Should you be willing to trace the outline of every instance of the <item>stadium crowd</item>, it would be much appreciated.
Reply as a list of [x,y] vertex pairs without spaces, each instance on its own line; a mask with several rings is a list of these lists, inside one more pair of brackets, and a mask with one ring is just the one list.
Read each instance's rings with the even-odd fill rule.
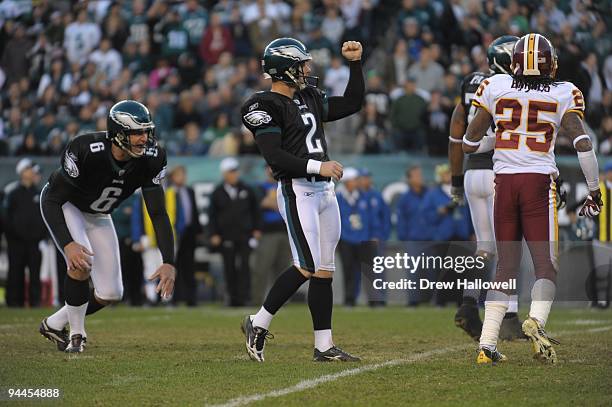
[[[258,153],[250,133],[240,126],[239,107],[245,96],[268,86],[260,71],[261,47],[275,37],[286,35],[303,40],[311,51],[320,83],[331,95],[342,93],[348,78],[348,69],[339,57],[340,43],[347,38],[365,43],[367,86],[366,105],[361,115],[327,126],[331,152],[374,154],[405,151],[445,156],[450,115],[456,102],[462,77],[475,70],[487,71],[486,46],[496,35],[540,32],[552,40],[559,54],[558,78],[570,80],[582,90],[587,102],[587,122],[602,155],[612,151],[612,46],[610,4],[605,0],[574,0],[533,2],[517,0],[392,0],[302,0],[184,1],[159,0],[39,1],[5,0],[0,5],[0,155],[58,155],[67,141],[81,132],[105,129],[105,115],[114,101],[130,98],[144,102],[152,112],[160,140],[173,155],[234,155]],[[560,135],[557,152],[572,152],[570,143]]]

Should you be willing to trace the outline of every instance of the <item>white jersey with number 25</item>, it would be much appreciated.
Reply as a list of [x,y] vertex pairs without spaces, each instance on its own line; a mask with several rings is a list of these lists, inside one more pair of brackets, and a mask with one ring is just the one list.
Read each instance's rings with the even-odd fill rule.
[[533,173],[550,174],[558,175],[554,152],[555,142],[563,116],[569,112],[574,112],[583,117],[585,105],[582,93],[576,86],[569,82],[557,82],[549,86],[544,90],[521,90],[512,87],[513,79],[510,75],[498,74],[483,81],[477,91],[472,102],[476,106],[487,110],[493,118],[496,128],[495,152],[493,157],[495,174]]

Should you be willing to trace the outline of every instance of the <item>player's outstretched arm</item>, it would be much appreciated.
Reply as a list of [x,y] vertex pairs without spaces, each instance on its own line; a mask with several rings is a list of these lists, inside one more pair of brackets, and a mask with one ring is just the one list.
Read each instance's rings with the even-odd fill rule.
[[473,153],[477,151],[481,143],[481,141],[486,134],[487,129],[490,127],[493,119],[487,110],[480,107],[478,107],[475,115],[469,124],[464,137],[462,146],[464,153]]
[[160,292],[163,298],[168,298],[173,292],[176,275],[174,264],[174,238],[171,223],[166,210],[164,190],[161,186],[142,188],[143,198],[156,235],[157,244],[162,256],[163,263],[157,270],[150,279],[154,280],[159,278],[159,283],[157,287],[157,292]]
[[361,65],[362,47],[360,43],[356,41],[345,41],[342,47],[342,54],[349,62],[349,66],[350,74],[348,83],[343,96],[328,97],[328,111],[324,121],[334,121],[346,117],[359,111],[363,105],[365,90],[365,84]]
[[462,148],[462,139],[465,132],[465,110],[462,103],[458,103],[453,111],[450,124],[449,147],[448,154],[449,158],[449,162],[452,178],[451,196],[455,202],[459,202],[463,200],[464,191],[463,190],[463,166],[464,154]]
[[599,187],[599,169],[597,159],[590,138],[586,132],[581,118],[578,113],[572,111],[565,114],[562,119],[561,124],[561,130],[565,134],[570,137],[577,152],[579,163],[586,180],[589,191],[589,194],[582,208],[579,213],[582,216],[593,217],[599,214],[603,205],[601,198],[601,193]]

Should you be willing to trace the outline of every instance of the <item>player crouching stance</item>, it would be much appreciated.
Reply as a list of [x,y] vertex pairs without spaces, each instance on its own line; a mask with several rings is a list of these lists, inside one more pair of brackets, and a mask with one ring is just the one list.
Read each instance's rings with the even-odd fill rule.
[[246,350],[252,360],[263,362],[265,341],[270,334],[268,330],[274,314],[309,279],[308,304],[312,318],[315,338],[314,361],[360,361],[334,345],[331,330],[333,299],[332,282],[335,249],[340,236],[340,216],[332,179],[339,180],[342,176],[342,164],[328,159],[323,123],[340,119],[361,110],[364,94],[364,82],[361,66],[362,45],[351,40],[342,45],[342,54],[349,61],[350,77],[343,97],[328,97],[312,83],[316,78],[309,76],[311,55],[300,41],[290,38],[281,38],[273,41],[265,48],[262,64],[264,72],[272,78],[271,91],[255,93],[243,106],[241,114],[244,123],[253,133],[258,146],[278,182],[278,207],[287,226],[294,264],[280,275],[268,293],[263,305],[255,315],[245,317],[241,328],[246,337]]
[[[166,152],[155,144],[154,126],[148,109],[138,101],[126,100],[115,104],[110,110],[107,120],[107,131],[84,134],[73,139],[64,151],[60,168],[53,172],[42,191],[40,204],[42,216],[55,243],[66,259],[67,271],[65,282],[66,305],[58,311],[42,321],[39,331],[46,338],[56,343],[59,350],[74,353],[82,353],[86,341],[85,316],[96,312],[105,306],[122,299],[123,292],[118,241],[110,213],[137,189],[141,189],[155,232],[163,262],[151,278],[160,280],[156,290],[165,298],[172,294],[175,278],[173,233],[165,206],[164,192],[161,183],[166,171]],[[93,282],[93,291],[89,290],[89,277]],[[68,335],[67,323],[71,329]]]
[[[558,175],[554,154],[555,139],[560,129],[572,139],[590,192],[580,212],[584,216],[592,217],[600,212],[602,205],[598,176],[598,164],[590,139],[583,126],[582,119],[585,107],[582,93],[572,83],[554,81],[557,65],[557,57],[550,41],[541,35],[532,33],[522,37],[514,46],[512,60],[512,75],[499,74],[484,80],[475,94],[473,104],[479,109],[468,127],[463,144],[464,152],[471,153],[490,140],[481,140],[493,122],[497,130],[493,140],[495,148],[494,156],[495,188],[494,221],[498,255],[496,281],[503,282],[516,277],[521,257],[521,238],[525,239],[533,260],[536,278],[531,293],[532,300],[528,318],[523,322],[522,329],[533,345],[534,357],[540,361],[554,363],[557,359],[553,344],[559,343],[548,336],[544,329],[554,299],[556,287],[558,234],[555,181]],[[508,307],[510,292],[488,291],[477,363],[495,363],[508,359],[496,349],[501,322]]]

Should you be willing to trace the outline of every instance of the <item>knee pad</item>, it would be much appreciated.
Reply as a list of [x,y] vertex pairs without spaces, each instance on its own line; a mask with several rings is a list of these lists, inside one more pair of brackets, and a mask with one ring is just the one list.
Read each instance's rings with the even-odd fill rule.
[[107,305],[121,301],[123,296],[123,286],[118,289],[112,290],[108,290],[103,292],[99,292],[98,289],[94,290],[94,294],[96,299],[100,304]]

